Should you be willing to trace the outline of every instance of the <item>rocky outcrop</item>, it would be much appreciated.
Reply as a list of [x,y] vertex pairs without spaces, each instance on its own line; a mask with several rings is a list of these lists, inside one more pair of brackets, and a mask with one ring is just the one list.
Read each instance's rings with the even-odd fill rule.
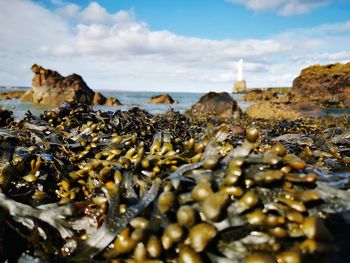
[[217,92],[209,92],[200,98],[200,100],[194,105],[193,105],[191,109],[186,112],[194,117],[208,117],[225,118],[229,118],[236,117],[241,111],[236,102],[227,92],[215,93]]
[[109,106],[122,105],[122,103],[117,99],[113,97],[108,97],[105,102],[104,104],[105,106]]
[[82,77],[76,74],[73,74],[66,77],[61,76],[57,71],[48,70],[35,64],[32,67],[32,71],[34,72],[34,76],[32,80],[32,86],[30,90],[24,95],[24,100],[29,101],[40,104],[56,106],[61,104],[65,101],[75,101],[90,104],[91,106],[94,96],[94,92],[90,89],[82,78]]
[[286,104],[273,103],[269,102],[259,102],[248,107],[246,111],[246,114],[250,117],[256,119],[278,120],[292,120],[297,119],[301,117],[301,115],[299,111],[293,109],[290,105]]
[[270,101],[270,100],[278,98],[278,94],[276,91],[270,90],[252,90],[247,93],[242,100],[243,101],[247,102],[256,101]]
[[27,91],[22,95],[21,100],[21,101],[26,102],[33,102],[33,90],[31,89]]
[[171,104],[178,103],[178,101],[174,100],[168,93],[164,93],[164,94],[151,97],[148,101],[148,103],[155,104]]
[[118,99],[111,97],[106,98],[104,95],[99,92],[96,92],[94,95],[93,101],[93,105],[101,105],[110,106],[121,105],[121,103]]
[[0,93],[0,99],[3,100],[19,99],[23,96],[26,91],[10,91],[12,92],[8,92]]
[[99,92],[97,92],[94,94],[93,101],[93,105],[101,105],[105,104],[106,100],[107,100],[106,97]]
[[299,119],[303,117],[311,117],[319,116],[322,111],[322,107],[312,102],[283,103],[264,101],[257,103],[252,105],[247,108],[246,114],[250,117],[256,119],[281,120],[294,120]]
[[302,70],[300,75],[293,81],[293,86],[291,92],[293,101],[313,101],[325,106],[350,107],[350,62],[346,64],[339,64],[341,63],[326,65],[325,66],[317,65],[311,66]]
[[32,71],[34,72],[34,76],[32,80],[32,87],[22,97],[22,101],[28,101],[40,104],[53,106],[57,106],[65,102],[75,101],[81,103],[92,105],[96,102],[99,105],[103,105],[107,100],[102,94],[96,95],[94,91],[89,88],[81,76],[74,74],[64,77],[56,71],[46,69],[36,64],[32,65]]

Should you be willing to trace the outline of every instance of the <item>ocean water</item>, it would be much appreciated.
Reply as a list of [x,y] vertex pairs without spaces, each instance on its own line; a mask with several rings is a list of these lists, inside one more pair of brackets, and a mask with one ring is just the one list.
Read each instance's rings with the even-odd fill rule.
[[[114,97],[120,100],[123,105],[115,106],[94,106],[94,109],[104,111],[128,110],[133,107],[137,107],[144,109],[153,114],[165,113],[170,108],[176,111],[180,111],[182,113],[196,103],[204,93],[181,93],[171,92],[169,93],[171,97],[179,102],[178,104],[173,104],[169,105],[165,104],[150,104],[146,102],[153,96],[162,94],[162,92],[140,92],[118,91],[98,91],[107,97]],[[29,109],[33,114],[38,115],[46,110],[52,109],[52,107],[38,105],[26,102],[22,102],[16,99],[17,100],[0,100],[0,104],[3,108],[13,110],[15,119],[21,119]],[[245,94],[230,94],[238,103],[240,107],[244,110],[250,105],[250,103],[240,102],[244,95]],[[0,92],[7,92],[10,90],[0,89]]]

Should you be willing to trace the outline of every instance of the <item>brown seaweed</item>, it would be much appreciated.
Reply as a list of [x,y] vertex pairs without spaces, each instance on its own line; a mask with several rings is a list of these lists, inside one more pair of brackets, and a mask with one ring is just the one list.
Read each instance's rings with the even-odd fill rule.
[[[235,120],[245,127],[246,137],[232,133],[230,123],[224,124],[211,120],[214,126],[171,111],[164,115],[155,116],[136,108],[126,112],[109,112],[93,111],[89,106],[66,102],[59,108],[45,112],[38,117],[28,112],[23,120],[10,123],[0,131],[1,160],[0,183],[1,231],[12,234],[24,244],[11,257],[24,262],[66,261],[79,262],[117,260],[133,262],[141,262],[149,260],[174,261],[189,257],[193,260],[218,262],[263,259],[281,260],[287,255],[303,260],[331,257],[334,253],[334,245],[328,234],[330,228],[336,237],[339,231],[334,225],[335,220],[341,220],[346,230],[349,209],[347,192],[333,187],[348,188],[348,173],[337,169],[347,167],[349,154],[346,127],[336,129],[320,126],[308,120],[275,124],[255,121],[254,128],[248,119]],[[10,257],[0,250],[0,256]],[[8,249],[7,244],[2,242],[3,249]],[[9,238],[0,236],[3,241]]]

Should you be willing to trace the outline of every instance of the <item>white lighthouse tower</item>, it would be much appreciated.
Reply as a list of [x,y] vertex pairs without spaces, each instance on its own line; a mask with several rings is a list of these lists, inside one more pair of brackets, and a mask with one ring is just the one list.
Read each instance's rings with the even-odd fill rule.
[[233,92],[234,93],[242,93],[246,92],[246,82],[243,78],[243,59],[240,59],[238,62],[238,69],[237,78],[234,83]]

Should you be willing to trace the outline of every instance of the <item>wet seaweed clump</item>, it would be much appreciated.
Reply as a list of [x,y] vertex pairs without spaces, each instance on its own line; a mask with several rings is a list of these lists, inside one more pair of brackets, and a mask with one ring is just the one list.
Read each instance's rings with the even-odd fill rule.
[[[4,132],[0,144],[5,153],[1,156],[0,179],[0,209],[1,216],[0,237],[0,260],[28,262],[90,262],[95,261],[128,262],[328,262],[338,249],[334,244],[334,236],[328,226],[329,213],[322,209],[334,205],[323,193],[328,186],[324,185],[321,192],[317,180],[317,168],[307,163],[278,141],[268,143],[256,128],[247,128],[245,138],[234,136],[228,124],[205,127],[176,112],[155,116],[137,108],[126,112],[107,112],[93,111],[90,107],[73,103],[65,103],[61,107],[44,113],[38,117],[28,112],[23,120],[11,123]],[[16,250],[10,247],[17,243]]]
[[12,111],[8,110],[1,109],[3,108],[0,105],[0,127],[2,127],[6,126],[12,122],[13,120],[13,115]]

